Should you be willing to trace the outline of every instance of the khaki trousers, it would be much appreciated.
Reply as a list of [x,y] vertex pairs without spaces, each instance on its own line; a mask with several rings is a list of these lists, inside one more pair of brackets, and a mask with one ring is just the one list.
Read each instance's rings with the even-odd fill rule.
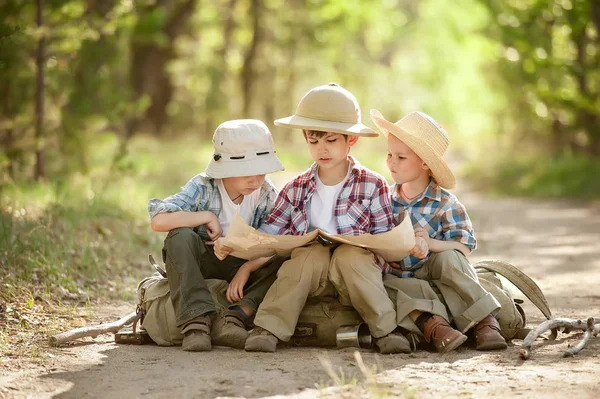
[[373,336],[380,337],[388,334],[395,329],[397,324],[394,306],[383,285],[382,274],[375,262],[374,255],[368,250],[343,244],[337,247],[325,246],[314,242],[308,246],[294,249],[289,260],[283,263],[277,274],[277,278],[267,293],[255,317],[254,324],[269,331],[283,341],[288,341],[292,336],[300,314],[308,297],[314,297],[332,295],[337,291],[341,303],[353,306],[368,325]]
[[[451,250],[438,253],[433,253],[422,267],[415,272],[415,278],[401,278],[391,275],[385,276],[384,283],[387,290],[396,307],[397,318],[399,325],[413,332],[421,333],[408,315],[413,309],[439,315],[454,323],[459,331],[464,333],[487,316],[500,308],[499,302],[480,285],[476,272],[462,253],[455,250]],[[438,296],[432,285],[440,292]]]

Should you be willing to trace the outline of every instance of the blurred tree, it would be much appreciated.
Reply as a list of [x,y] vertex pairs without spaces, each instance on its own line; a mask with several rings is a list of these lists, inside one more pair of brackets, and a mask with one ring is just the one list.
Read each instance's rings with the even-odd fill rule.
[[46,34],[44,24],[44,0],[36,0],[36,21],[39,34],[37,41],[36,60],[36,83],[35,106],[35,140],[36,144],[35,155],[35,167],[34,176],[37,181],[45,176],[45,167],[44,154],[45,150],[43,146],[44,134],[44,112],[45,84],[46,43]]
[[[33,96],[32,84],[34,78],[33,71],[27,64],[26,52],[31,49],[31,44],[28,40],[25,31],[28,25],[18,20],[18,16],[27,14],[32,17],[34,12],[34,5],[15,0],[8,0],[0,4],[0,33],[0,172],[0,182],[8,178],[15,179],[19,168],[26,156],[27,148],[22,138],[33,122],[32,118],[28,117],[26,111],[31,104],[30,100]],[[4,176],[3,170],[8,176]]]
[[489,36],[497,40],[502,47],[497,66],[511,102],[511,117],[518,121],[514,129],[519,132],[519,138],[533,139],[541,148],[548,147],[556,154],[575,153],[585,153],[596,156],[600,155],[600,2],[583,0],[538,0],[534,1],[514,0],[479,0],[487,7],[495,20],[486,31]]
[[[167,106],[173,97],[173,85],[167,69],[168,64],[176,58],[174,42],[181,35],[186,32],[187,22],[193,14],[196,6],[196,0],[147,0],[135,2],[138,21],[131,37],[131,53],[130,76],[131,86],[134,92],[134,102],[147,95],[150,103],[143,119],[149,122],[152,129],[159,134],[167,121]],[[137,129],[140,119],[132,120],[127,131],[127,137],[131,136]]]

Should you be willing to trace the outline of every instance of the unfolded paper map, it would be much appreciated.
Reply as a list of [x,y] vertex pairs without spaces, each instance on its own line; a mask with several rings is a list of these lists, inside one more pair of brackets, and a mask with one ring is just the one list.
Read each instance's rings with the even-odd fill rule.
[[280,255],[289,256],[294,248],[301,247],[316,241],[319,236],[331,242],[353,245],[368,249],[380,256],[387,261],[398,261],[406,257],[415,244],[414,231],[409,217],[405,217],[399,225],[387,232],[375,235],[367,234],[356,236],[345,236],[329,234],[320,230],[315,230],[302,236],[282,235],[271,235],[260,232],[250,226],[239,216],[235,216],[224,240],[224,245],[234,249],[232,255],[244,259],[253,259],[264,256]]

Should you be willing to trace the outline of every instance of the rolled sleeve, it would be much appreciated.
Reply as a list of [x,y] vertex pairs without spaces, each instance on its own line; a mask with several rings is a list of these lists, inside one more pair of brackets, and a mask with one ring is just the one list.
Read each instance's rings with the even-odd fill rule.
[[148,212],[151,220],[156,214],[183,211],[193,212],[198,210],[198,199],[203,197],[205,187],[199,183],[193,178],[183,187],[181,192],[172,195],[162,200],[155,198],[150,200],[148,204]]
[[476,241],[470,219],[464,206],[460,202],[456,201],[451,208],[445,211],[442,216],[442,227],[444,240],[449,241],[456,241],[463,244],[472,250],[476,249]]

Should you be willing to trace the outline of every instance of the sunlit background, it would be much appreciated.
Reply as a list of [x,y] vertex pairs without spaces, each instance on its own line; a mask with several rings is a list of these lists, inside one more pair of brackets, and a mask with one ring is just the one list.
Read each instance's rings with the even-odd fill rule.
[[[600,2],[589,0],[231,0],[213,1],[191,0],[3,0],[0,4],[0,295],[6,300],[25,293],[33,299],[39,290],[87,296],[86,290],[99,289],[105,297],[128,297],[139,275],[151,272],[145,261],[148,252],[159,253],[163,236],[150,231],[146,208],[148,198],[171,195],[191,177],[204,170],[211,152],[210,138],[216,126],[227,119],[258,118],[272,128],[278,152],[287,168],[286,173],[272,176],[278,184],[311,164],[300,132],[273,127],[273,119],[290,115],[303,94],[312,87],[334,81],[353,92],[361,104],[364,122],[372,127],[368,110],[376,108],[393,121],[416,109],[429,113],[445,127],[451,139],[449,158],[460,176],[459,185],[491,194],[592,199],[600,198]],[[361,139],[355,153],[361,162],[387,176],[384,139]]]

